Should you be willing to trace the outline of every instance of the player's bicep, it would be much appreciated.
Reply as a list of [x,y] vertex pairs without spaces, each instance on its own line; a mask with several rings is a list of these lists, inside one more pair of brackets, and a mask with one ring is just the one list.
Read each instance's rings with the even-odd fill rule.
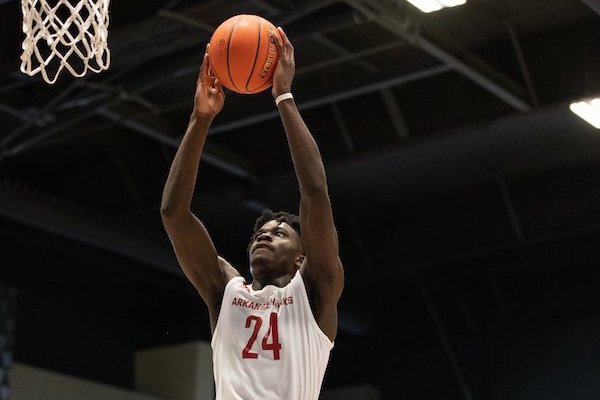
[[343,284],[343,269],[339,257],[339,248],[337,231],[334,222],[333,214],[328,196],[326,194],[317,198],[307,199],[301,199],[300,208],[302,239],[307,260],[305,272],[314,285],[324,285],[323,290],[328,291],[335,297],[336,293],[340,292]]
[[164,225],[174,250],[177,259],[185,275],[193,285],[206,303],[210,306],[214,305],[216,295],[223,290],[225,284],[223,280],[216,249],[206,229],[199,219],[192,215],[184,220],[177,221],[177,224],[166,221]]

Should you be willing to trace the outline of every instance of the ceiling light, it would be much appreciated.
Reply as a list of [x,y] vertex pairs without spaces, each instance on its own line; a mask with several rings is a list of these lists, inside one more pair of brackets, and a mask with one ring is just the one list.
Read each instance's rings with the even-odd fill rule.
[[570,104],[570,110],[591,125],[600,130],[600,98],[591,99],[582,101],[574,102]]
[[466,3],[466,0],[407,0],[407,1],[426,13],[437,11],[443,8],[458,6]]

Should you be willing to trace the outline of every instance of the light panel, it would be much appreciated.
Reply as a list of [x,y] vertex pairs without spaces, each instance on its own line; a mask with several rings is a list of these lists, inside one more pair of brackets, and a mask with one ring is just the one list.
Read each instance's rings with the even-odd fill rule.
[[428,13],[439,10],[443,8],[453,7],[461,5],[466,3],[466,0],[406,0],[412,4],[423,12]]
[[600,129],[600,98],[596,98],[592,99],[586,100],[570,103],[570,110],[578,116],[584,120],[597,129]]

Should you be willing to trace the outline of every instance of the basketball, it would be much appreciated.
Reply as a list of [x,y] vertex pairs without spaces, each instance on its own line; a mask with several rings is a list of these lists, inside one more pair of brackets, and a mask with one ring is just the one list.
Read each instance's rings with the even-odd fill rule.
[[218,26],[213,33],[210,40],[209,52],[210,64],[213,72],[223,86],[232,91],[242,94],[255,94],[263,91],[271,86],[273,74],[278,58],[278,52],[274,42],[277,31],[275,26],[263,17],[251,14],[240,14],[227,19]]

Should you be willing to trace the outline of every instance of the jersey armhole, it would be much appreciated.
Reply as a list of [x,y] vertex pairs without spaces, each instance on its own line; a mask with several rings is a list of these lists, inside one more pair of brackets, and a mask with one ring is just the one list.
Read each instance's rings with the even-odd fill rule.
[[330,344],[329,348],[330,350],[335,346],[335,341],[331,341],[331,339],[326,335],[318,324],[314,315],[310,302],[307,289],[305,285],[305,281],[301,273],[299,272],[296,274],[299,276],[301,289],[307,302],[307,304],[310,314],[310,319],[312,324],[319,334],[323,338]]
[[219,331],[221,316],[223,313],[225,302],[226,297],[227,299],[227,294],[231,287],[237,282],[245,282],[245,278],[241,276],[233,276],[227,283],[224,289],[223,296],[221,300],[221,305],[219,315],[215,324],[215,328],[212,334],[211,343],[211,347],[214,351],[214,343]]

